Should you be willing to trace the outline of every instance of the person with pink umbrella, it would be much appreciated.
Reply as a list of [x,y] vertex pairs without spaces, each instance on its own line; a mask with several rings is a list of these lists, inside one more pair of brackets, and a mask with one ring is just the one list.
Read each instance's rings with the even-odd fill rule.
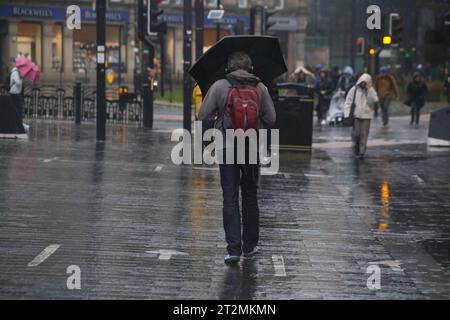
[[[30,60],[22,56],[18,56],[15,60],[15,64],[11,71],[10,76],[10,90],[9,92],[14,103],[16,108],[19,120],[23,123],[23,77],[33,82],[37,82],[40,78],[40,74],[39,67]],[[23,124],[26,131],[28,131],[29,125]]]
[[15,63],[10,73],[9,91],[10,95],[15,107],[16,111],[21,124],[23,121],[23,98],[22,94],[23,86],[23,80],[19,70]]

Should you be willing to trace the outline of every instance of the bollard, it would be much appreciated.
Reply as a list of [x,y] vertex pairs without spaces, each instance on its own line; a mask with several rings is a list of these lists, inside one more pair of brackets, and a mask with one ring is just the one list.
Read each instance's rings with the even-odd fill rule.
[[[144,84],[143,89],[143,124],[144,128],[147,128],[152,129],[153,127],[153,92],[151,89],[149,84],[147,83],[148,84]],[[154,80],[149,80],[152,81]]]
[[75,114],[75,123],[77,124],[81,124],[81,106],[82,102],[81,87],[81,81],[77,81],[74,90],[74,94]]

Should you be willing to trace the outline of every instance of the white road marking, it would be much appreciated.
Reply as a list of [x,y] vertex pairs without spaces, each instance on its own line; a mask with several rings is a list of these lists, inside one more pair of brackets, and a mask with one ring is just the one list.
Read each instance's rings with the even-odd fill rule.
[[425,182],[424,181],[421,177],[417,175],[413,175],[412,178],[414,178],[417,182],[421,184]]
[[286,179],[290,179],[291,177],[292,176],[288,173],[283,173],[283,174]]
[[32,267],[37,266],[40,264],[53,254],[60,246],[59,244],[52,244],[47,247],[40,253],[30,262],[28,263],[28,267]]
[[160,172],[162,170],[163,166],[164,165],[158,165],[155,169],[154,171],[156,172]]
[[401,267],[402,262],[399,260],[388,260],[386,261],[370,262],[367,264],[372,265],[384,265],[389,267],[390,268],[394,271],[398,272],[402,272],[403,270]]
[[161,250],[145,251],[148,253],[153,254],[157,254],[159,260],[170,260],[173,255],[183,255],[185,256],[189,254],[182,252],[174,250],[160,249]]
[[53,157],[55,158],[45,159],[43,161],[44,163],[48,163],[59,159],[59,157]]
[[206,170],[213,171],[217,171],[220,169],[216,167],[193,167],[194,170]]
[[329,175],[315,174],[306,174],[305,172],[304,176],[307,177],[323,178],[331,178],[334,177]]
[[272,261],[274,266],[275,274],[276,277],[286,277],[287,275],[285,270],[284,259],[282,255],[272,255]]

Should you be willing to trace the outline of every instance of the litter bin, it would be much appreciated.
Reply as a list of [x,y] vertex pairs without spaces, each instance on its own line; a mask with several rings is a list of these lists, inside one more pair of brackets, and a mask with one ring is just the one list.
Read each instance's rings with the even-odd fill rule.
[[[273,89],[275,93],[273,96],[277,119],[274,128],[279,129],[279,150],[311,151],[312,143],[313,117],[313,110],[314,104],[313,93],[313,89],[309,87],[295,83],[284,83],[276,85]],[[281,94],[285,89],[288,94]]]
[[17,112],[16,108],[14,105],[10,95],[0,95],[0,138],[6,138],[13,137],[11,138],[17,137],[17,134],[25,134],[25,131],[23,125],[20,121]]

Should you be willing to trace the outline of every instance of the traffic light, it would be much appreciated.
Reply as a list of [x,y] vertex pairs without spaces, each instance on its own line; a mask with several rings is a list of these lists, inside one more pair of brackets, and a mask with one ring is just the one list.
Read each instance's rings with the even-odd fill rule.
[[371,48],[369,49],[369,53],[371,56],[375,56],[376,52],[377,51],[373,48]]
[[162,0],[147,0],[147,5],[148,11],[147,15],[151,18],[147,21],[147,33],[150,35],[166,31],[162,29],[166,28],[165,27],[165,23],[160,21],[159,17],[163,14],[163,10],[159,8],[159,4]]
[[391,45],[392,43],[392,37],[390,36],[384,36],[383,39],[383,45]]
[[268,7],[264,7],[262,10],[261,21],[261,34],[263,35],[267,34],[270,28],[276,24],[276,22],[269,22],[269,18],[273,15],[277,13],[277,10],[268,9]]
[[450,11],[446,13],[445,12],[444,17],[443,26],[444,30],[444,34],[445,40],[450,47]]
[[403,17],[402,17],[397,13],[391,13],[389,17],[389,34],[392,38],[392,45],[397,45],[402,41],[403,23]]
[[366,55],[365,54],[365,38],[363,37],[358,37],[356,40],[356,51],[357,55],[362,56]]

